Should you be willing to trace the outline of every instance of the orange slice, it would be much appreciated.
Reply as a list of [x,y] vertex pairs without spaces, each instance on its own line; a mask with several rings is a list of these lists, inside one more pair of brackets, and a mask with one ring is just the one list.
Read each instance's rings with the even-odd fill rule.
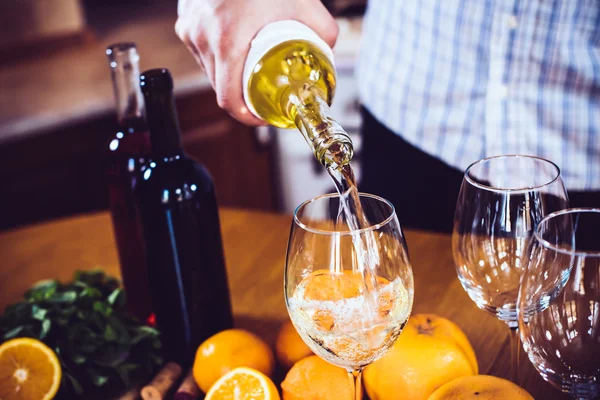
[[264,374],[256,370],[244,366],[234,369],[217,380],[207,393],[205,400],[280,400],[280,396],[273,382]]
[[59,389],[62,373],[59,361],[55,353],[43,343],[35,339],[29,338],[18,338],[6,342],[0,345],[0,400],[52,400]]

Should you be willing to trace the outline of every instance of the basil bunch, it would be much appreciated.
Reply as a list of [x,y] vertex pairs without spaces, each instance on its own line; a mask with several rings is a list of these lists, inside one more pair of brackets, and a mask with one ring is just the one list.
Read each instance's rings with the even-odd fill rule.
[[117,280],[98,270],[89,272],[76,271],[72,283],[63,284],[55,280],[40,282],[26,292],[22,301],[7,307],[3,316],[0,316],[0,342],[18,337],[30,337],[38,339],[54,350],[60,360],[63,376],[59,397],[71,398],[78,395],[87,398],[106,395],[125,389],[138,380],[149,378],[163,362],[160,353],[161,345],[158,330],[144,325],[128,314],[125,308],[126,302],[125,293]]

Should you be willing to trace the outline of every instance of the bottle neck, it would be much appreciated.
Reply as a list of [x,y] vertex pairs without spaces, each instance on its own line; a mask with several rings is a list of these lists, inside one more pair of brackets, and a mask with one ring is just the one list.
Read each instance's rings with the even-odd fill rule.
[[108,57],[116,102],[117,117],[120,125],[134,128],[135,131],[143,130],[144,120],[144,105],[143,96],[139,87],[139,78],[140,74],[139,65],[139,56],[135,44],[131,43],[119,43],[109,47],[106,52]]
[[150,134],[151,145],[153,154],[163,156],[173,155],[182,153],[182,147],[180,131],[176,108],[172,91],[151,90],[144,93],[147,117],[147,123]]
[[309,145],[318,161],[327,168],[338,169],[349,164],[353,156],[353,144],[348,134],[334,118],[323,93],[315,86],[300,88],[291,92],[288,97],[288,112]]

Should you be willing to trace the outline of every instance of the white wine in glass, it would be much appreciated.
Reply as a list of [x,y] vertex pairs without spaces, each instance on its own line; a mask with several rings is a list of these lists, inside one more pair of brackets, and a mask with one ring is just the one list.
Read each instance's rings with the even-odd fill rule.
[[[362,367],[381,357],[395,341],[407,321],[412,306],[409,295],[400,277],[391,282],[384,278],[377,277],[377,288],[370,291],[363,289],[363,276],[359,273],[348,272],[338,273],[327,270],[317,270],[305,278],[296,289],[293,296],[289,299],[289,311],[297,329],[304,341],[314,343],[318,346],[312,346],[315,353],[331,363],[346,368]],[[337,287],[333,291],[333,298],[325,288]]]
[[288,244],[284,289],[287,307],[292,321],[305,343],[321,358],[348,371],[354,388],[355,398],[359,399],[362,393],[360,382],[362,369],[385,354],[389,350],[401,333],[409,317],[413,301],[413,276],[407,253],[405,241],[393,207],[388,201],[376,196],[365,194],[359,196],[362,209],[370,225],[357,230],[349,230],[344,213],[340,213],[340,197],[336,194],[317,197],[304,203],[296,210]]

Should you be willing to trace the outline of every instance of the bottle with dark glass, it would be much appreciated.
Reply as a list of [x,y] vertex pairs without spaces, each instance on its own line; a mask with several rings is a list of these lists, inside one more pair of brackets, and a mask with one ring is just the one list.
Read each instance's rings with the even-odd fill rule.
[[191,362],[200,343],[213,334],[233,326],[226,272],[220,230],[218,208],[212,179],[206,169],[184,153],[173,95],[173,81],[168,69],[153,69],[143,73],[139,80],[144,96],[152,149],[151,161],[136,189],[137,200],[143,228],[153,304],[166,358],[187,365]]
[[142,321],[147,320],[152,312],[144,249],[140,224],[136,214],[134,190],[150,153],[150,143],[144,116],[143,96],[139,86],[139,57],[135,43],[116,43],[106,49],[110,68],[116,102],[117,115],[119,128],[108,143],[109,161],[107,175],[110,197],[110,206],[123,283],[126,291],[129,310]]

